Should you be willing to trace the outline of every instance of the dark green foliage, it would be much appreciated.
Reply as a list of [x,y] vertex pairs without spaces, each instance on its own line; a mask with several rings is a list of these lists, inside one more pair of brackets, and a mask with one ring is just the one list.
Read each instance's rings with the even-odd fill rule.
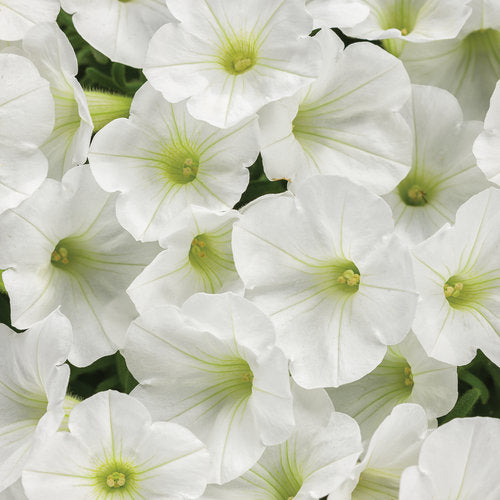
[[263,171],[262,160],[261,156],[259,154],[258,160],[249,168],[250,178],[250,182],[246,190],[239,201],[234,208],[238,209],[261,196],[272,193],[280,193],[287,190],[287,180],[272,181],[268,180]]

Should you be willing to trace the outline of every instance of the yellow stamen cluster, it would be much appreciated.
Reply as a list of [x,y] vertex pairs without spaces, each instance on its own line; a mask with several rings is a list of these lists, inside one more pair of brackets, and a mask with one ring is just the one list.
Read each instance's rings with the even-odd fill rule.
[[233,67],[235,72],[237,73],[241,73],[245,71],[253,65],[253,62],[251,58],[247,57],[242,57],[235,59],[233,62]]
[[194,238],[191,244],[191,252],[197,257],[203,258],[206,257],[206,243],[203,241],[196,238]]
[[446,284],[444,286],[444,294],[446,298],[453,297],[459,297],[461,292],[463,289],[463,283],[459,282],[458,282],[453,286]]
[[356,273],[351,269],[346,269],[341,276],[339,276],[337,280],[339,284],[345,284],[349,286],[354,286],[359,285],[360,281],[360,275]]
[[242,380],[245,382],[253,382],[253,379],[254,377],[252,372],[247,372],[242,374]]
[[402,35],[404,36],[408,35],[408,30],[405,28],[403,28],[400,30]]
[[408,190],[408,198],[414,202],[427,202],[426,197],[425,199],[426,194],[418,185],[414,185],[409,189]]
[[408,366],[407,365],[404,369],[404,373],[405,379],[404,377],[404,382],[406,386],[413,386],[414,383],[413,378],[412,372],[410,367]]
[[63,247],[54,250],[51,255],[51,261],[60,263],[64,264],[68,264],[69,262],[67,249]]
[[195,172],[193,167],[194,163],[193,159],[189,158],[188,158],[184,161],[183,166],[183,176],[185,177],[189,177],[197,174]]
[[126,479],[125,474],[118,472],[112,472],[114,473],[108,475],[106,481],[107,486],[111,488],[119,488],[124,486],[126,482]]

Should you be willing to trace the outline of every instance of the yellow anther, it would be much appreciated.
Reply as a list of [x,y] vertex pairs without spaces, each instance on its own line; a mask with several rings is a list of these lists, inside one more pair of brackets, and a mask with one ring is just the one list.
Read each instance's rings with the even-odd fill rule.
[[59,262],[63,264],[68,264],[69,262],[68,255],[68,251],[65,247],[61,247],[59,248],[54,250],[51,255],[51,261],[55,262]]
[[406,28],[402,28],[401,30],[401,34],[404,36],[408,35],[408,30]]
[[413,202],[417,202],[426,201],[425,197],[426,193],[417,185],[413,185],[408,191],[408,196]]
[[192,175],[192,169],[189,167],[184,166],[183,169],[183,175],[184,177],[188,177]]
[[351,269],[348,269],[343,272],[342,276],[337,279],[338,282],[342,284],[346,284],[349,286],[356,286],[359,284],[360,280],[360,275],[356,273]]
[[413,386],[414,382],[413,381],[413,375],[410,366],[405,366],[403,371],[404,373],[404,384],[407,386]]
[[191,246],[191,254],[197,257],[202,258],[206,257],[207,254],[206,249],[206,242],[200,239],[196,238],[195,237],[192,241]]
[[242,380],[245,382],[251,382],[253,379],[253,374],[248,372],[242,375]]
[[119,488],[125,485],[126,481],[126,479],[125,474],[117,472],[115,472],[107,476],[106,483],[108,487],[115,488]]
[[360,280],[360,275],[358,274],[354,274],[353,276],[348,279],[347,280],[347,285],[350,286],[355,286],[359,284]]
[[243,57],[235,60],[233,63],[234,70],[238,73],[244,72],[246,70],[253,65],[253,60],[247,57]]
[[448,284],[444,284],[444,294],[446,298],[453,297],[455,298],[459,297],[464,287],[463,283],[461,282],[457,282],[452,286]]

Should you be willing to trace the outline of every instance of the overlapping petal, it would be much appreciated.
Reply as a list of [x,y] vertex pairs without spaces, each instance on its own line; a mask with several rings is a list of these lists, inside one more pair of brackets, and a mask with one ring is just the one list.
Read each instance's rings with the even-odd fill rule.
[[393,234],[392,216],[389,208],[382,199],[345,179],[332,176],[315,176],[296,186],[296,195],[287,194],[264,197],[245,209],[244,214],[233,230],[233,250],[236,267],[247,289],[246,295],[270,315],[277,328],[278,343],[291,361],[291,371],[295,380],[304,387],[337,386],[359,379],[375,368],[383,358],[387,345],[400,342],[409,330],[416,302],[411,265],[407,251]]
[[119,119],[112,122],[101,130],[93,140],[90,157],[92,171],[99,185],[107,191],[121,191],[117,204],[117,215],[119,222],[136,238],[145,241],[159,240],[166,224],[188,206],[194,204],[213,209],[230,209],[239,199],[248,184],[248,172],[246,168],[254,162],[258,154],[256,118],[249,119],[230,129],[221,130],[194,119],[187,112],[185,104],[171,104],[165,101],[159,93],[146,84],[137,93],[132,104],[130,119]]

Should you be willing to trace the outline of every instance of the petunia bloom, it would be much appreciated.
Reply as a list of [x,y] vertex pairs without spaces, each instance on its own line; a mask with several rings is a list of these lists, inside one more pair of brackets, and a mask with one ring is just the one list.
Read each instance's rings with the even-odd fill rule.
[[219,127],[229,127],[252,115],[267,103],[291,95],[314,80],[318,73],[320,63],[316,42],[308,36],[313,28],[312,18],[304,9],[304,0],[252,0],[241,2],[230,0],[167,0],[168,9],[180,22],[165,25],[156,32],[150,43],[143,71],[153,87],[160,91],[169,102],[178,102],[188,98],[187,109],[194,117]]
[[168,500],[176,498],[198,498],[205,488],[209,467],[209,457],[205,446],[188,430],[176,424],[164,422],[153,422],[146,408],[131,396],[114,391],[99,393],[80,403],[72,412],[69,419],[69,432],[59,432],[33,456],[23,473],[23,484],[29,500],[47,500],[60,497],[76,500],[116,497],[125,500],[141,498]]

